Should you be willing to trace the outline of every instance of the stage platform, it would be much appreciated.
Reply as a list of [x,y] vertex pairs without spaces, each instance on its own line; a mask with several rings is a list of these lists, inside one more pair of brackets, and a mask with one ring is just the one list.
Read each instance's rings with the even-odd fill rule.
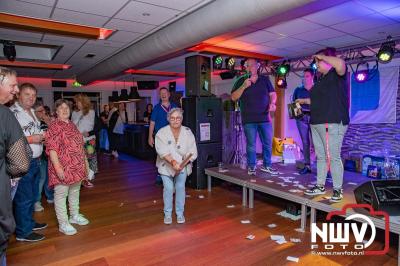
[[[332,180],[328,179],[326,183],[327,194],[316,196],[315,197],[304,195],[303,191],[316,183],[316,174],[299,175],[294,165],[274,164],[274,168],[278,169],[279,175],[271,175],[258,170],[255,176],[249,176],[246,170],[230,165],[225,165],[222,171],[217,167],[204,169],[208,179],[208,191],[211,192],[212,184],[212,178],[217,178],[243,187],[242,200],[242,205],[250,208],[254,208],[254,190],[271,195],[296,203],[301,204],[301,229],[305,232],[307,225],[307,211],[310,207],[310,224],[316,221],[316,215],[317,211],[329,212],[334,211],[340,211],[345,204],[356,204],[354,193],[355,188],[371,179],[363,176],[359,173],[349,172],[345,172],[343,185],[344,193],[344,199],[338,203],[331,203],[327,197],[332,196]],[[400,217],[396,217],[390,216],[390,232],[399,235],[399,249],[398,264],[400,265]],[[385,229],[384,219],[374,216],[369,216],[377,228]],[[353,210],[348,210],[345,214],[340,216],[346,217],[356,212]]]

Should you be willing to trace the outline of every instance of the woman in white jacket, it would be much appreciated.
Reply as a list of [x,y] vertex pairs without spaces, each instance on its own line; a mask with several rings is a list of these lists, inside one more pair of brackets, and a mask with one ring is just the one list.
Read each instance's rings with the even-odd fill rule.
[[158,156],[156,164],[159,173],[162,178],[164,187],[163,193],[164,205],[164,224],[172,224],[173,193],[175,189],[175,210],[177,217],[177,223],[185,223],[184,211],[185,199],[185,187],[186,177],[192,173],[192,163],[197,157],[197,149],[194,135],[189,128],[182,126],[183,112],[181,108],[173,108],[168,113],[167,117],[169,124],[158,131],[155,140],[155,145]]

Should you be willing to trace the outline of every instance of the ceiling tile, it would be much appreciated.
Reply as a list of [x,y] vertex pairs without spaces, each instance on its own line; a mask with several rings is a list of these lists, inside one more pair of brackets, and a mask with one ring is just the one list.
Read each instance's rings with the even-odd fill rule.
[[46,33],[44,36],[43,40],[44,42],[48,42],[50,44],[54,44],[61,45],[65,43],[69,43],[78,44],[80,45],[87,41],[88,39],[79,38],[62,36]]
[[24,0],[20,1],[22,0],[16,0],[22,2],[26,2],[36,4],[47,6],[49,6],[53,7],[55,2],[55,0]]
[[142,33],[146,33],[155,28],[155,26],[153,25],[147,24],[131,21],[116,19],[112,19],[112,20],[108,22],[105,26],[105,27],[110,29],[127,31],[132,32]]
[[374,11],[364,7],[359,4],[352,2],[349,2],[339,5],[305,16],[303,18],[323,25],[327,25],[327,26],[354,19],[363,16],[374,13]]
[[89,40],[87,43],[87,45],[92,45],[104,47],[112,47],[119,48],[127,44],[123,42],[119,42],[107,40]]
[[282,35],[265,31],[261,30],[248,34],[235,38],[235,40],[242,41],[249,43],[256,44],[263,43],[269,41],[275,40],[283,37]]
[[170,9],[156,6],[144,3],[136,2],[132,1],[122,10],[114,18],[118,18],[132,21],[141,22],[154,25],[159,25],[179,14],[181,12],[174,10]]
[[128,2],[129,0],[85,0],[58,0],[57,4],[57,8],[66,9],[81,12],[100,15],[108,17],[112,16]]
[[0,3],[0,11],[14,14],[18,15],[34,17],[39,18],[43,18],[48,19],[51,13],[52,8],[51,7],[34,4],[30,3],[22,2],[14,0],[1,0]]
[[57,20],[63,22],[73,23],[77,23],[83,25],[99,27],[102,27],[109,18],[96,15],[89,14],[72,11],[56,8],[53,14],[52,19]]
[[270,47],[279,48],[284,48],[293,46],[298,45],[305,44],[305,42],[304,41],[288,37],[284,38],[283,38],[276,40],[263,43],[265,45]]
[[333,38],[317,41],[316,42],[322,45],[332,47],[338,48],[348,46],[357,45],[361,44],[366,41],[360,38],[349,35],[343,35],[345,36],[341,36]]
[[319,50],[324,48],[325,46],[319,44],[311,43],[306,43],[297,45],[293,46],[287,47],[284,49],[291,51],[300,52],[311,51],[316,52]]
[[332,38],[344,35],[346,34],[333,29],[327,28],[323,28],[314,31],[300,34],[293,36],[295,38],[307,41],[312,42],[325,39]]
[[400,4],[399,0],[356,0],[355,2],[359,3],[369,8],[377,11],[381,11],[389,9],[395,7],[400,6]]
[[271,32],[288,36],[293,35],[304,32],[312,31],[321,28],[322,26],[306,20],[302,19],[295,19],[290,21],[282,23],[279,24],[271,27],[266,28],[264,29],[270,32]]
[[21,38],[25,37],[31,39],[36,39],[40,40],[43,34],[41,33],[35,33],[27,31],[17,30],[15,30],[3,28],[0,27],[0,35],[2,39],[7,39],[5,38],[6,34],[8,36],[22,37]]
[[124,31],[117,31],[106,40],[113,41],[127,43],[129,43],[143,35],[139,33],[128,32]]
[[378,13],[377,13],[370,15],[357,19],[346,22],[333,25],[330,27],[340,30],[344,32],[351,33],[357,32],[370,29],[389,24],[393,24],[393,20],[389,19],[382,15]]
[[156,5],[159,6],[170,8],[183,11],[188,9],[193,6],[200,4],[203,2],[208,2],[210,1],[194,0],[141,0],[141,2],[143,2]]
[[354,33],[351,35],[354,35],[369,41],[381,40],[385,40],[388,35],[395,36],[400,35],[400,27],[399,23],[394,23],[396,24],[387,25],[364,31]]
[[256,45],[258,46],[254,46],[252,50],[251,48],[251,51],[254,52],[271,55],[285,57],[291,52],[287,50],[282,48],[275,48],[262,45]]
[[386,10],[382,12],[381,13],[386,16],[390,18],[399,22],[400,22],[400,7],[396,7],[398,8],[394,8],[387,10]]

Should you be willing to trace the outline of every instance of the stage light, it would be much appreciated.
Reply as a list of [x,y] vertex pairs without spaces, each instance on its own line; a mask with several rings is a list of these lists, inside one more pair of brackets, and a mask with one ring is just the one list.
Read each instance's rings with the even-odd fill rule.
[[317,70],[317,64],[315,58],[310,65],[310,67],[315,73]]
[[3,53],[6,58],[10,61],[15,61],[16,57],[16,53],[15,44],[13,42],[9,41],[4,41],[3,44]]
[[227,69],[234,70],[235,64],[235,59],[233,57],[229,57],[225,59],[226,70]]
[[356,81],[361,83],[366,81],[368,78],[368,71],[362,71],[355,73],[355,77]]
[[213,68],[216,69],[222,69],[223,60],[222,56],[218,55],[217,55],[213,57]]
[[290,65],[287,63],[281,63],[283,64],[279,65],[276,71],[278,75],[279,76],[284,76],[288,74],[290,70]]
[[287,85],[286,78],[285,76],[280,76],[279,78],[278,76],[276,83],[278,88],[285,89],[286,89]]
[[395,42],[391,40],[391,36],[389,36],[387,37],[388,41],[382,44],[377,54],[377,57],[380,63],[389,63],[392,59],[394,55],[395,51]]

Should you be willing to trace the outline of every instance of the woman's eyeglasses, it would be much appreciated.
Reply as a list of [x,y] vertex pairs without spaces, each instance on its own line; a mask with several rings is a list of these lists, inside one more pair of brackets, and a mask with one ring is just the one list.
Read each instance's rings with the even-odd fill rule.
[[182,119],[182,117],[170,117],[170,121],[181,121]]

